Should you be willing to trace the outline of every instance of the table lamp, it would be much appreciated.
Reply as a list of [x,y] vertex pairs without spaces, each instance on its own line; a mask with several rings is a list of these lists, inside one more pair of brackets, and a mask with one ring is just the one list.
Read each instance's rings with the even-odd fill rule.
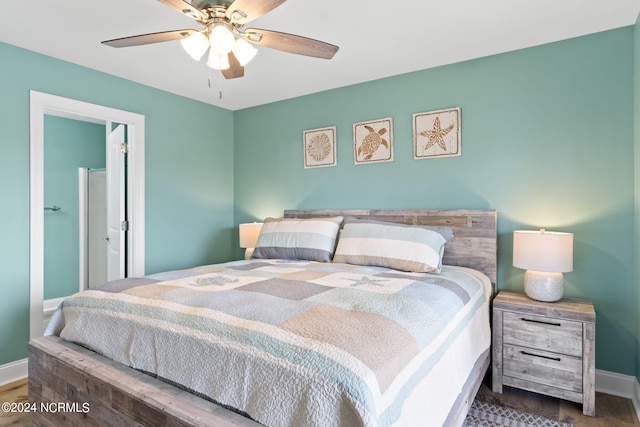
[[563,282],[563,273],[573,271],[573,233],[551,232],[542,229],[538,231],[514,231],[513,240],[513,266],[518,268],[525,269],[524,282],[525,293],[529,298],[540,301],[551,302],[560,300],[563,296],[564,289]]
[[249,223],[239,224],[239,246],[246,249],[245,252],[245,259],[250,259],[253,253],[263,224],[255,222],[253,223]]

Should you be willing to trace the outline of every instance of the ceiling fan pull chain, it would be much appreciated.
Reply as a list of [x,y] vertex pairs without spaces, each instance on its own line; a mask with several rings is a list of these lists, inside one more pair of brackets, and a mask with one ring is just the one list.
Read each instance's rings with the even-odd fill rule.
[[[209,73],[208,80],[208,86],[209,88],[213,88],[212,81],[212,77],[211,72],[212,74],[212,70],[209,66],[208,69],[208,75]],[[218,86],[219,88],[218,93],[219,99],[222,99],[223,95],[221,82],[219,82]]]
[[[222,83],[221,74],[220,72],[216,72],[216,77],[218,89],[218,93],[219,99],[222,99],[222,94],[223,96],[222,89]],[[211,69],[210,67],[210,71],[211,73]]]

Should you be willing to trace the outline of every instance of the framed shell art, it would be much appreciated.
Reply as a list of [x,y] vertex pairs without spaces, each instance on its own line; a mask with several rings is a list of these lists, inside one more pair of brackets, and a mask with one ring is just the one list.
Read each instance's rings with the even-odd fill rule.
[[392,118],[385,118],[372,121],[356,123],[353,125],[354,147],[354,162],[356,165],[369,163],[393,161],[393,147],[392,124]]
[[413,114],[414,146],[414,159],[423,159],[439,157],[446,157],[461,156],[460,121],[461,109],[459,107],[442,110]]
[[336,126],[303,131],[304,155],[304,168],[328,167],[337,165],[336,150]]

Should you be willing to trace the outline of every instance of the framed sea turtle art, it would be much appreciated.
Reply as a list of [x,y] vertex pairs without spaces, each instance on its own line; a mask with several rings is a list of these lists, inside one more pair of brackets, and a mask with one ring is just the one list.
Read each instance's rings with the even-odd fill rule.
[[304,155],[304,168],[330,167],[337,165],[336,148],[336,126],[309,130],[303,131]]
[[354,162],[356,165],[361,164],[393,161],[393,139],[392,118],[390,117],[371,121],[355,123],[353,126],[354,146]]
[[414,159],[423,159],[439,157],[452,157],[461,155],[461,142],[460,127],[461,109],[457,107],[448,109],[413,114],[414,152]]

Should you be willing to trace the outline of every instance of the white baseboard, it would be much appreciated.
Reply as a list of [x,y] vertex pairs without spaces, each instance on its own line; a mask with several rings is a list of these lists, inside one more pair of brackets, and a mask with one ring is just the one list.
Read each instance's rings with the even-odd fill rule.
[[45,316],[48,312],[50,314],[57,309],[57,307],[67,298],[65,297],[61,297],[59,298],[51,299],[43,301],[43,310],[45,314]]
[[596,391],[631,399],[638,419],[640,419],[640,384],[635,376],[630,376],[602,370],[596,370]]
[[[19,360],[2,365],[0,365],[0,386],[7,384],[26,378],[28,374],[28,360],[26,357],[25,359]],[[61,298],[51,299],[43,301],[43,317],[48,321],[52,314],[65,298]],[[43,323],[43,328],[41,332],[43,332],[45,326]]]
[[634,389],[638,382],[636,377],[597,369],[596,372],[596,391],[612,395],[623,397],[630,399],[634,396]]
[[0,386],[7,384],[26,378],[28,373],[28,359],[24,358],[26,359],[19,360],[2,365],[0,365]]

